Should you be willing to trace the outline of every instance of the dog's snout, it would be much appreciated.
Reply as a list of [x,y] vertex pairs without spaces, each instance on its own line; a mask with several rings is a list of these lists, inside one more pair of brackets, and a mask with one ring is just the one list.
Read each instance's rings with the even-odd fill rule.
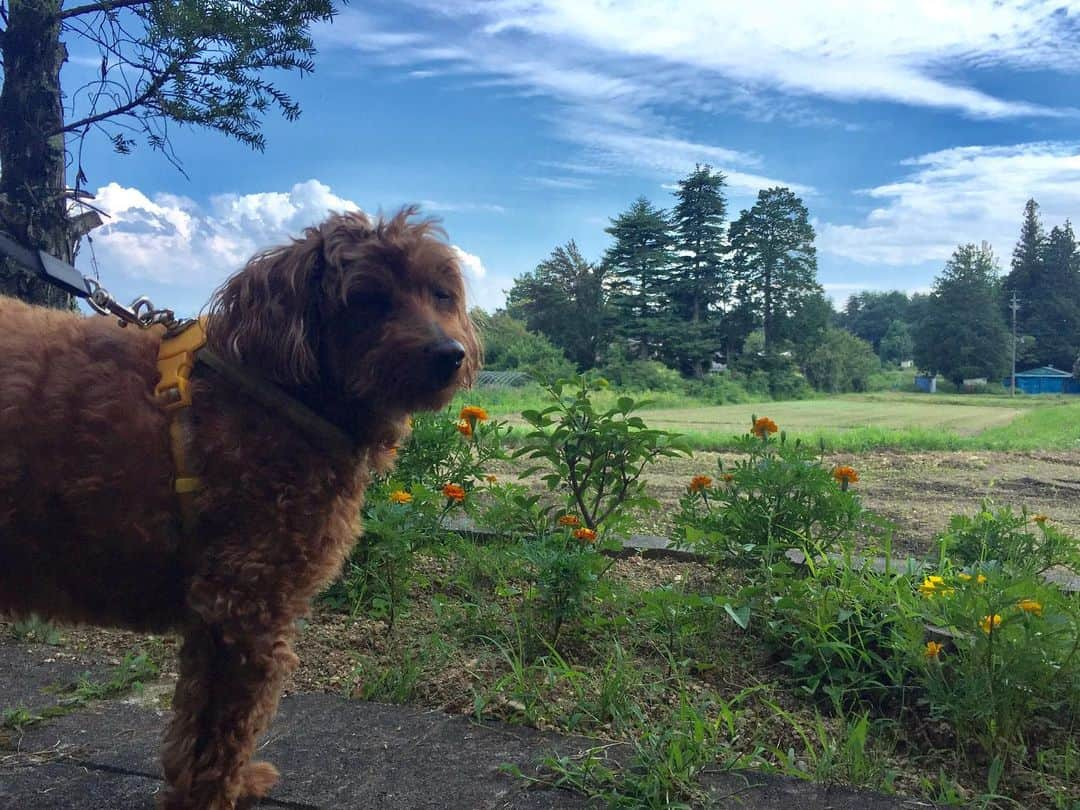
[[444,339],[428,346],[427,350],[431,359],[431,363],[434,374],[440,383],[447,381],[461,366],[464,360],[466,352],[464,347],[459,341],[452,339]]

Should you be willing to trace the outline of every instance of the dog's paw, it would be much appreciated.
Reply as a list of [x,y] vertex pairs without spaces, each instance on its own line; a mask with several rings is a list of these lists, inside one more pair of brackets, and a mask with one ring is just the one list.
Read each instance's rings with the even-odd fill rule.
[[241,772],[241,797],[247,799],[264,797],[278,781],[280,775],[277,769],[269,762],[251,762],[244,766]]

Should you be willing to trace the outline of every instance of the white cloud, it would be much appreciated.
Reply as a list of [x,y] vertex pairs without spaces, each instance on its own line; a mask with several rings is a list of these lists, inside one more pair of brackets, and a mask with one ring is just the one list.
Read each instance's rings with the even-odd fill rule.
[[[188,198],[164,193],[149,195],[140,190],[111,183],[98,190],[95,205],[110,215],[104,226],[93,232],[93,252],[101,271],[103,284],[121,297],[133,297],[151,285],[157,297],[155,303],[187,313],[198,309],[216,286],[260,250],[282,243],[323,220],[329,213],[360,209],[356,203],[333,192],[330,187],[314,179],[293,185],[289,191],[214,195],[205,206]],[[479,257],[453,245],[475,295],[486,305],[502,297]],[[83,250],[79,263],[86,272],[90,250]]]
[[930,261],[944,261],[960,243],[989,241],[1006,262],[1017,239],[1024,203],[1033,196],[1040,205],[1043,221],[1048,227],[1080,213],[1080,143],[1032,143],[1009,146],[970,146],[938,151],[904,162],[913,169],[904,179],[860,192],[879,203],[859,225],[824,223],[817,228],[819,251],[861,262],[900,266]]
[[477,255],[469,253],[456,245],[451,246],[457,257],[463,271],[468,279],[481,280],[485,278],[487,274],[486,269],[482,261]]
[[1047,0],[941,0],[937,2],[830,0],[808,3],[797,0],[777,0],[735,5],[706,0],[581,0],[496,0],[476,6],[488,35],[518,32],[620,59],[637,58],[683,67],[732,79],[793,94],[848,100],[887,100],[910,105],[955,108],[980,118],[1053,113],[1039,105],[996,97],[942,76],[955,67],[999,65],[1074,71],[1080,66],[1080,55],[1066,44],[1076,40],[1078,4]]
[[[1047,70],[1067,75],[1080,72],[1080,2],[1061,0],[883,0],[869,4],[860,0],[766,0],[742,5],[703,0],[492,0],[450,5],[441,0],[406,0],[412,11],[407,31],[378,19],[380,5],[348,9],[318,34],[326,44],[353,48],[388,64],[458,76],[477,84],[553,99],[562,107],[548,118],[554,133],[584,149],[583,161],[669,174],[705,161],[726,172],[733,187],[755,188],[780,182],[753,172],[752,156],[685,136],[676,124],[679,114],[693,109],[708,114],[738,112],[759,122],[779,119],[803,125],[852,127],[812,106],[821,99],[845,102],[876,101],[954,111],[978,119],[1079,115],[1078,111],[980,89],[971,84],[972,69]],[[401,19],[400,5],[381,7]]]
[[432,212],[449,213],[490,213],[503,214],[508,211],[504,206],[496,204],[463,202],[448,202],[424,199],[418,202],[422,209]]

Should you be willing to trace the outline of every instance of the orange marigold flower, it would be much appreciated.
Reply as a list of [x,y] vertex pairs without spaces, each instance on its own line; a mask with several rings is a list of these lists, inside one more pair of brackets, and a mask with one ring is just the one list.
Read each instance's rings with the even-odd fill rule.
[[927,659],[937,659],[944,648],[943,644],[933,641],[927,641],[925,647],[924,654]]
[[730,482],[734,480],[735,476],[731,473],[723,473],[721,476],[722,480],[726,482]]
[[1002,623],[1002,618],[1000,614],[994,614],[991,616],[989,615],[985,616],[980,620],[979,625],[983,632],[987,634],[991,633],[992,628],[997,628]]
[[834,467],[832,475],[836,481],[843,483],[855,483],[859,481],[859,476],[857,472],[853,467],[845,465]]
[[767,417],[760,417],[754,420],[752,432],[761,438],[766,438],[769,434],[776,433],[779,429],[775,421]]
[[496,475],[492,474],[488,474],[484,479],[489,483],[496,483],[498,479]]
[[1021,610],[1036,616],[1041,616],[1043,611],[1043,607],[1041,603],[1035,600],[1028,598],[1020,600],[1017,604],[1017,607]]
[[457,502],[461,502],[465,499],[466,493],[463,487],[457,484],[449,483],[442,488],[442,493],[449,499]]
[[489,417],[488,413],[484,408],[476,406],[464,406],[459,415],[459,419],[474,421],[486,421]]
[[472,424],[469,421],[464,420],[457,422],[457,429],[460,434],[466,437],[472,436],[473,432]]
[[568,526],[577,526],[580,522],[578,518],[571,514],[565,514],[560,516],[558,520],[559,525]]
[[706,475],[698,475],[693,477],[688,487],[690,492],[699,492],[710,487],[713,483],[712,478]]
[[403,490],[397,490],[390,493],[389,498],[390,501],[397,504],[403,504],[410,503],[413,499],[411,494]]
[[584,527],[576,529],[573,533],[574,537],[584,542],[591,543],[596,540],[597,534],[594,530]]
[[1032,520],[1038,524],[1043,525],[1048,520],[1048,516],[1044,514],[1037,514],[1032,516]]

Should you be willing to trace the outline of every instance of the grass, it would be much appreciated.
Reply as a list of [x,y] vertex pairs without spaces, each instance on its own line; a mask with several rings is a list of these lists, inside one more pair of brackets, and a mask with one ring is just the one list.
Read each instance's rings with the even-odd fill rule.
[[60,695],[56,704],[46,707],[36,714],[23,707],[4,708],[0,722],[0,726],[16,732],[49,719],[66,715],[94,701],[103,700],[141,690],[145,683],[155,680],[159,673],[159,667],[154,657],[144,652],[133,652],[125,655],[122,661],[102,679],[96,680],[84,674],[75,685],[58,687],[52,690]]
[[[642,414],[649,426],[680,432],[695,450],[722,450],[732,448],[737,434],[745,433],[754,415],[769,415],[792,437],[813,443],[823,440],[832,451],[857,452],[884,448],[909,451],[1073,449],[1080,447],[1080,398],[1053,396],[1020,396],[1015,398],[994,394],[922,394],[898,392],[855,394],[795,401],[713,405],[677,392],[647,392],[635,395],[651,401]],[[455,408],[466,402],[481,405],[497,417],[518,425],[521,410],[543,408],[549,403],[542,389],[532,386],[516,389],[480,389],[460,395]],[[595,397],[601,407],[612,404],[621,393],[613,390]]]

